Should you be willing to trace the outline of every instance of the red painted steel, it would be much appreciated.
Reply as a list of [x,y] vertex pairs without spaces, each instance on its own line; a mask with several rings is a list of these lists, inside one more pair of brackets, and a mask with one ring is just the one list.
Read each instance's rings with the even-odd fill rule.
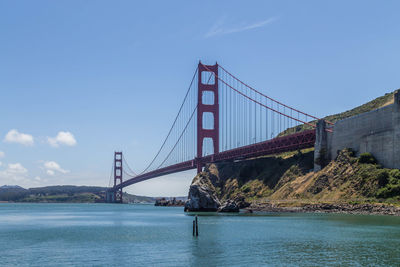
[[[197,167],[197,171],[201,172],[204,162],[202,161],[203,155],[203,142],[205,138],[211,138],[213,142],[213,152],[214,154],[219,152],[219,100],[218,85],[218,81],[215,77],[218,77],[218,64],[212,65],[204,65],[199,61],[198,70],[198,95],[197,118],[197,162],[196,160]],[[209,112],[213,114],[214,123],[213,124],[213,129],[204,129],[203,124],[203,116],[205,112]],[[212,92],[214,96],[214,103],[210,105],[202,103],[203,97],[203,93],[208,91]],[[212,72],[214,84],[204,84],[202,81],[202,76],[203,72]]]
[[[122,175],[123,175],[122,156],[122,152],[115,152],[114,155],[114,187],[115,189],[118,185],[122,184],[123,180]],[[122,203],[122,186],[121,188],[117,188],[113,193],[114,193],[114,202],[118,203]]]
[[129,179],[118,185],[112,190],[117,190],[124,187],[149,179],[154,178],[165,175],[183,171],[197,168],[197,164],[196,160],[189,160],[191,161],[187,161],[162,168],[142,174],[139,175],[133,178]]
[[[200,160],[202,164],[225,161],[243,160],[245,159],[267,155],[269,155],[301,149],[313,147],[315,142],[316,134],[315,129],[302,132],[290,135],[276,138],[266,141],[226,151],[203,157]],[[199,159],[192,160],[180,163],[163,168],[161,168],[151,172],[145,173],[125,181],[114,188],[114,190],[118,190],[130,185],[146,180],[173,173],[179,172],[196,168]]]

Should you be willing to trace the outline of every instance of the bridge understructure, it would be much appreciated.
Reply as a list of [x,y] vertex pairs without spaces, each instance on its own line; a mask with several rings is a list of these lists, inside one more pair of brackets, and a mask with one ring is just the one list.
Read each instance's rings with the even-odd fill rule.
[[[200,173],[205,164],[227,161],[236,161],[313,147],[316,140],[316,123],[318,118],[284,104],[264,94],[243,82],[218,64],[212,65],[205,65],[199,62],[183,101],[169,131],[155,156],[144,170],[138,174],[132,171],[121,152],[114,152],[113,177],[109,178],[114,182],[107,192],[106,197],[107,202],[122,203],[122,192],[123,188],[142,181],[178,172],[195,169]],[[300,127],[302,124],[303,131],[298,131]],[[332,131],[327,126],[326,131]],[[333,124],[326,121],[328,125]],[[126,179],[122,179],[123,174]]]

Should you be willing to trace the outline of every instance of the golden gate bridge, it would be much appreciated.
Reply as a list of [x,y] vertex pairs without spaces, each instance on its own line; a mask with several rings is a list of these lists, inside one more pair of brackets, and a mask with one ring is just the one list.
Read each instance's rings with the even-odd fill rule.
[[[114,162],[110,179],[112,183],[106,194],[107,202],[122,203],[122,192],[123,188],[136,183],[161,176],[193,169],[200,173],[205,164],[224,161],[233,161],[307,148],[313,147],[316,139],[316,122],[321,119],[284,104],[264,94],[245,83],[220,65],[205,65],[199,62],[178,112],[161,146],[154,157],[143,171],[138,174],[132,171],[121,152],[114,152]],[[300,125],[308,130],[298,131]],[[333,124],[326,120],[326,124]]]

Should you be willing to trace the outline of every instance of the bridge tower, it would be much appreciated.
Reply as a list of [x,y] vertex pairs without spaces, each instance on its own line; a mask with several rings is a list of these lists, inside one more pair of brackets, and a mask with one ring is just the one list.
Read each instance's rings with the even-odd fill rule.
[[[203,153],[203,148],[204,140],[208,138],[212,140],[213,146],[213,154],[217,154],[219,151],[219,106],[218,75],[218,64],[212,65],[204,65],[199,61],[198,70],[198,100],[197,123],[197,173],[201,172],[204,164],[202,161]],[[206,113],[211,113],[213,117],[213,129],[206,129],[203,124]],[[210,92],[213,96],[214,103],[203,103],[203,95],[206,94],[210,94]]]
[[[122,156],[122,152],[114,152],[114,188],[118,185],[122,183],[123,179],[123,173]],[[110,191],[107,195],[107,202],[116,203],[122,203],[122,197],[123,191],[122,193],[122,188],[119,189],[114,191]]]

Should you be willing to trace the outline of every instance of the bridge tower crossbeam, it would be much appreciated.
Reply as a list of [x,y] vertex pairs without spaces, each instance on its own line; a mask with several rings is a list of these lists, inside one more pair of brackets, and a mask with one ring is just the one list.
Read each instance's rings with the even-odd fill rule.
[[[217,154],[219,151],[219,100],[218,79],[215,77],[218,77],[218,64],[212,65],[204,65],[199,61],[198,70],[198,90],[197,123],[197,173],[201,172],[204,162],[202,162],[203,154],[203,147],[205,138],[211,138],[213,145],[213,154]],[[203,124],[204,118],[205,113],[211,113],[213,117],[213,129],[206,129]],[[213,94],[214,103],[203,103],[203,95],[208,92]]]

